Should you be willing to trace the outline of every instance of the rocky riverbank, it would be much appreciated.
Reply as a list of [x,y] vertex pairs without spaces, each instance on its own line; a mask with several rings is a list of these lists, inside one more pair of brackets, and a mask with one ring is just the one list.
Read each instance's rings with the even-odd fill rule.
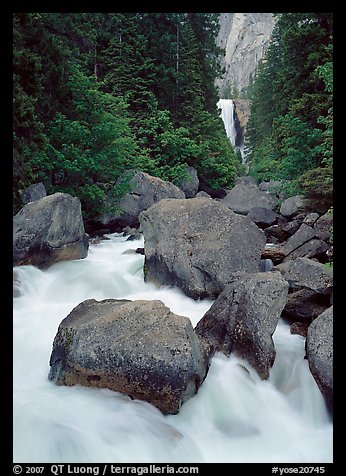
[[[103,225],[106,230],[113,225],[132,226],[144,236],[145,279],[160,285],[175,285],[194,299],[212,298],[216,300],[194,329],[186,318],[175,315],[158,301],[87,301],[79,304],[60,325],[53,347],[49,379],[60,385],[83,385],[109,388],[152,403],[165,413],[177,413],[182,403],[195,394],[207,374],[210,360],[217,350],[228,355],[233,352],[249,362],[263,379],[267,379],[275,358],[275,349],[272,339],[279,317],[289,320],[292,331],[307,336],[307,356],[311,371],[328,405],[332,411],[332,362],[333,310],[332,305],[333,273],[326,265],[332,258],[331,212],[321,215],[308,208],[302,197],[298,196],[279,202],[279,197],[265,190],[264,184],[256,185],[252,178],[242,177],[231,191],[225,191],[223,198],[212,198],[198,190],[195,173],[191,173],[194,186],[184,185],[186,191],[146,174],[138,173],[134,176],[134,189],[122,199],[123,214],[105,219]],[[14,218],[14,265],[30,264],[44,268],[60,260],[86,258],[89,238],[85,233],[78,199],[65,194],[41,195],[28,202]],[[260,272],[263,258],[273,260],[272,271]],[[14,274],[17,295],[19,281]]]

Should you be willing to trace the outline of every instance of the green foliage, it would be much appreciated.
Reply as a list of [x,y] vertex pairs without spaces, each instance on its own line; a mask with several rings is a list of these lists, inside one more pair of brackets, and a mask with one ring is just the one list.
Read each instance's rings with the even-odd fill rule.
[[331,203],[332,196],[333,132],[333,112],[332,103],[333,81],[332,42],[332,14],[324,13],[284,13],[276,15],[278,19],[273,33],[272,42],[265,57],[259,66],[251,88],[252,98],[251,114],[248,126],[248,132],[252,151],[250,173],[260,180],[281,179],[290,180],[284,186],[284,194],[304,193],[313,206],[323,209]]
[[137,169],[177,183],[186,177],[186,165],[196,166],[203,180],[215,187],[232,185],[239,169],[236,158],[227,138],[216,107],[217,97],[214,83],[218,70],[217,55],[221,52],[214,43],[218,27],[218,14],[191,13],[16,13],[13,20],[14,56],[14,211],[20,207],[20,190],[36,181],[44,181],[49,194],[59,189],[81,198],[84,216],[88,220],[95,220],[108,210],[108,193],[113,189],[117,200],[128,190],[129,180],[120,183],[116,181],[130,170]]
[[308,171],[299,178],[297,182],[309,203],[312,209],[318,211],[316,212],[324,213],[333,205],[333,171],[331,167],[320,167]]

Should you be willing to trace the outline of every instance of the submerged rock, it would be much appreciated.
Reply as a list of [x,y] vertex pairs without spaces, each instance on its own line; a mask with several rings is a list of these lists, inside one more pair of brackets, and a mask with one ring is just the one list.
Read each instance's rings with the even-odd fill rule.
[[50,362],[49,379],[60,385],[80,385],[110,389],[127,395],[135,399],[144,400],[154,405],[164,413],[178,413],[182,403],[194,395],[205,378],[208,368],[208,360],[202,342],[194,332],[189,318],[173,314],[161,301],[134,301],[107,299],[99,302],[91,299],[80,303],[61,323],[54,341]]
[[230,280],[233,272],[238,271],[259,272],[261,253],[264,247],[266,240],[264,233],[252,222],[248,218],[236,214],[220,202],[204,198],[193,198],[188,200],[162,200],[141,214],[140,221],[145,241],[145,279],[160,284],[178,286],[189,296],[195,299],[209,297],[216,297]]
[[226,287],[196,326],[195,332],[209,344],[211,354],[220,351],[227,355],[233,352],[245,359],[255,368],[262,379],[267,379],[275,358],[275,349],[272,337],[277,325],[278,320],[286,302],[288,290],[288,284],[277,271],[266,273],[234,273],[233,282]]

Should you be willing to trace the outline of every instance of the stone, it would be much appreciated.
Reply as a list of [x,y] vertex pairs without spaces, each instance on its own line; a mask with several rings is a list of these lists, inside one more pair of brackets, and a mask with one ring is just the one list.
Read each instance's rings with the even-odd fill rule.
[[314,225],[314,229],[316,234],[316,237],[320,239],[329,243],[331,242],[331,232],[333,224],[333,214],[332,212],[328,212],[323,215],[316,221]]
[[326,402],[328,409],[333,412],[333,305],[315,319],[308,329],[306,343],[306,352],[310,370]]
[[254,207],[249,210],[247,217],[252,221],[258,226],[263,229],[275,224],[277,222],[278,214],[271,210],[263,207]]
[[227,206],[232,210],[237,213],[245,215],[249,213],[250,209],[254,207],[263,207],[271,210],[275,209],[278,203],[277,199],[269,193],[260,191],[256,185],[241,183],[234,186],[222,201]]
[[316,318],[329,307],[329,297],[320,294],[308,289],[301,289],[289,294],[288,293],[287,301],[282,313],[282,317],[289,321],[290,323],[297,322],[310,324]]
[[281,226],[277,225],[272,225],[272,226],[265,228],[264,231],[265,235],[269,238],[274,238],[278,241],[277,242],[281,243],[285,241],[287,237],[287,233],[283,231]]
[[298,219],[293,219],[293,220],[286,223],[284,223],[280,225],[281,229],[286,236],[287,237],[294,235],[299,229],[301,225],[301,221],[297,220]]
[[[312,212],[314,213],[308,213],[303,220],[303,223],[309,226],[313,226],[318,219],[320,214]],[[315,231],[316,233],[316,230]]]
[[195,331],[210,346],[209,351],[212,356],[218,350],[228,355],[233,352],[250,363],[256,370],[262,379],[269,379],[269,371],[275,360],[275,350],[272,335],[275,330],[281,313],[285,305],[288,291],[288,284],[278,272],[268,272],[264,273],[238,273],[233,275],[233,282],[227,285],[211,307],[196,326]]
[[266,240],[264,233],[252,222],[248,218],[236,214],[220,202],[204,198],[193,198],[188,200],[163,200],[151,207],[140,215],[140,221],[144,237],[145,257],[145,280],[159,284],[177,286],[183,290],[185,294],[195,299],[206,298],[215,298],[222,290],[229,280],[233,271],[259,272],[261,253],[264,247]]
[[[130,191],[123,196],[117,206],[120,212],[116,214],[107,214],[101,219],[102,223],[107,225],[116,230],[120,230],[127,226],[132,227],[138,227],[139,221],[139,215],[142,211],[147,210],[150,206],[164,198],[168,198],[185,199],[185,193],[173,184],[169,182],[140,171],[134,171],[132,177],[129,181],[129,185]],[[126,179],[123,177],[117,181],[116,186],[121,183]]]
[[299,214],[300,212],[305,211],[306,207],[303,197],[299,195],[298,195],[287,198],[281,205],[280,210],[281,214],[286,217],[291,218],[294,216]]
[[32,265],[42,268],[46,268],[58,261],[81,259],[87,257],[89,242],[88,237],[85,233],[81,210],[81,205],[79,199],[68,194],[58,192],[27,204],[13,217],[13,266]]
[[313,258],[319,259],[324,262],[328,258],[324,259],[326,253],[329,249],[329,247],[323,240],[312,239],[297,248],[284,258],[284,261],[295,259],[298,257],[302,257]]
[[165,414],[177,414],[182,404],[196,393],[208,371],[208,360],[204,345],[194,331],[190,320],[186,317],[174,314],[160,301],[135,301],[108,299],[98,302],[92,298],[81,303],[61,322],[54,340],[50,361],[49,379],[59,385],[81,385],[90,387],[105,388],[128,395],[132,398],[146,401],[154,405]]
[[193,198],[196,194],[198,190],[199,185],[199,181],[197,171],[194,167],[189,166],[185,169],[189,177],[181,181],[178,185],[180,189],[184,192],[186,198]]
[[46,196],[47,195],[46,190],[44,184],[40,182],[32,185],[27,188],[23,193],[22,197],[22,201],[24,205],[30,202],[32,202],[40,199]]
[[201,190],[201,191],[198,192],[195,196],[195,198],[211,198],[211,196],[206,192]]
[[281,272],[283,276],[290,284],[290,288],[295,289],[307,288],[317,293],[329,295],[333,292],[333,272],[324,265],[312,259],[303,257],[300,257],[293,260],[289,260],[274,267]]
[[287,241],[282,248],[286,256],[288,255],[301,246],[307,242],[315,237],[315,232],[313,228],[303,223],[299,228],[296,233],[289,237]]

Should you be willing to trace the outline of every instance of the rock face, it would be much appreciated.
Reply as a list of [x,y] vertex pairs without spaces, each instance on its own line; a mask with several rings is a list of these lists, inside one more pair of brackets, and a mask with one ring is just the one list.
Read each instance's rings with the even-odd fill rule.
[[28,187],[24,192],[22,196],[22,201],[24,205],[30,202],[32,202],[40,199],[46,196],[47,195],[46,190],[43,184],[44,183],[37,183]]
[[287,261],[276,266],[275,268],[281,272],[283,276],[289,283],[291,288],[296,289],[306,288],[321,294],[331,295],[333,288],[333,273],[322,264],[309,258],[302,257]]
[[64,193],[56,193],[25,205],[13,219],[13,266],[24,265],[32,265],[44,268],[49,266],[56,262],[60,261],[86,258],[88,251],[88,238],[85,234],[81,211],[81,205],[79,199]]
[[194,167],[189,166],[188,168],[187,166],[187,174],[189,175],[189,179],[185,179],[179,184],[179,188],[184,192],[186,198],[191,198],[195,196],[198,190],[199,185],[199,181],[197,171]]
[[267,379],[275,358],[275,349],[272,339],[272,335],[277,325],[278,320],[286,302],[288,288],[288,284],[277,271],[266,273],[240,273],[233,276],[233,282],[226,287],[216,300],[210,309],[198,323],[195,329],[196,333],[208,343],[211,354],[217,351],[221,351],[227,355],[234,352],[246,360],[255,368],[262,379]]
[[216,42],[219,47],[225,50],[224,58],[221,65],[226,69],[225,74],[215,82],[220,92],[220,97],[224,97],[227,90],[231,89],[235,91],[241,92],[245,90],[249,84],[250,77],[254,75],[255,70],[259,60],[264,56],[266,50],[269,45],[269,41],[275,24],[275,19],[272,13],[220,13],[220,28]]
[[277,206],[278,202],[276,198],[269,193],[260,191],[257,186],[250,184],[240,183],[234,186],[222,201],[227,206],[232,210],[237,213],[245,215],[249,213],[250,209],[256,207],[261,207],[272,210]]
[[102,220],[102,224],[107,224],[117,229],[121,229],[126,226],[138,226],[140,213],[148,208],[155,203],[166,198],[173,198],[180,199],[185,198],[185,193],[173,184],[169,182],[161,180],[161,179],[136,170],[129,182],[130,192],[125,194],[118,205],[120,213],[111,215],[105,215]]
[[308,330],[306,344],[306,351],[310,370],[325,399],[328,408],[332,411],[333,409],[333,305],[317,317],[309,327]]
[[178,413],[182,403],[195,394],[206,376],[208,365],[203,343],[194,332],[189,319],[172,313],[161,301],[133,301],[109,299],[98,302],[92,299],[81,303],[62,321],[54,340],[50,363],[49,379],[60,385],[80,385],[110,389],[128,395],[132,398],[148,401],[165,413]]
[[140,215],[140,221],[145,241],[145,280],[168,285],[178,286],[189,296],[195,299],[217,296],[229,281],[233,271],[259,272],[261,252],[266,240],[264,233],[253,223],[245,217],[237,215],[221,203],[207,198],[195,198],[187,200],[162,200]]

